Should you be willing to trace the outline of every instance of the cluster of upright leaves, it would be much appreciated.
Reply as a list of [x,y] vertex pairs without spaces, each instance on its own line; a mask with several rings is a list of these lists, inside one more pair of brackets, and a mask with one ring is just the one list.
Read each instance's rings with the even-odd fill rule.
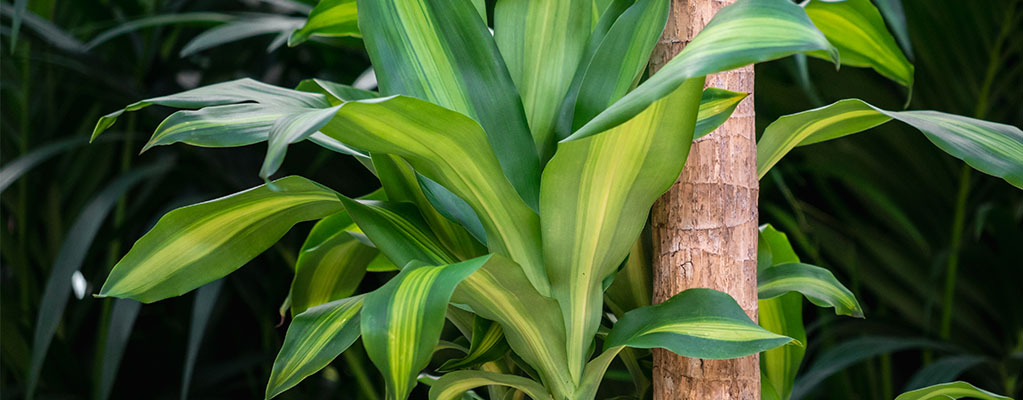
[[[482,2],[324,0],[313,10],[305,26],[290,37],[294,44],[312,35],[361,35],[379,80],[379,94],[312,79],[293,91],[243,79],[137,102],[100,120],[94,138],[122,113],[155,104],[199,110],[178,111],[161,124],[145,148],[178,142],[215,148],[267,142],[267,155],[260,173],[267,185],[168,213],[115,267],[99,295],[132,298],[148,302],[182,294],[231,273],[277,240],[295,223],[320,219],[302,250],[291,295],[294,316],[265,393],[270,399],[328,364],[361,336],[368,355],[384,377],[388,398],[407,398],[437,350],[446,318],[470,341],[466,356],[439,368],[452,371],[432,383],[431,398],[454,398],[477,386],[507,386],[535,398],[591,399],[615,357],[631,358],[626,348],[664,348],[690,357],[733,358],[773,349],[763,359],[776,398],[787,398],[805,341],[797,293],[842,315],[863,316],[856,299],[825,269],[798,263],[784,237],[769,227],[764,229],[760,292],[763,326],[755,324],[727,294],[705,289],[688,290],[659,305],[606,293],[615,318],[604,318],[605,292],[613,280],[641,286],[644,268],[639,240],[653,202],[677,179],[693,139],[721,124],[745,94],[703,88],[704,75],[800,53],[872,68],[908,86],[913,72],[867,0],[836,6],[814,3],[806,10],[786,0],[741,0],[722,10],[678,56],[644,81],[643,72],[668,15],[668,0],[538,2],[499,0],[493,12],[493,35]],[[896,118],[918,127],[944,149],[984,171],[1016,182],[1019,150],[997,144],[1023,141],[1018,129],[936,113],[883,112],[865,104],[851,111],[812,110],[799,129],[769,129],[758,150],[780,157],[793,146],[839,137]],[[379,177],[383,190],[369,199],[353,200],[299,176],[268,181],[280,167],[288,145],[308,139],[330,150],[356,157]],[[401,270],[388,283],[367,293],[354,294],[367,270]],[[884,53],[861,48],[862,38],[878,39]]]

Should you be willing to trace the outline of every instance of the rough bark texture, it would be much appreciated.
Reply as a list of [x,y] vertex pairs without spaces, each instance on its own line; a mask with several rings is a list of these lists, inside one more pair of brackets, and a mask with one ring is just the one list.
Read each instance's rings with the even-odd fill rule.
[[[695,142],[679,180],[655,205],[652,212],[654,256],[654,302],[661,302],[681,291],[691,288],[712,288],[730,294],[755,321],[757,313],[756,267],[758,180],[756,174],[755,132],[753,98],[751,94],[738,106],[731,118],[717,130]],[[708,360],[680,357],[664,350],[654,350],[654,400],[683,399],[760,399],[759,356],[730,360]],[[735,0],[672,0],[669,21],[651,60],[651,69],[656,70],[680,51],[710,20],[717,11]],[[752,94],[755,81],[752,66],[707,77],[706,85]]]

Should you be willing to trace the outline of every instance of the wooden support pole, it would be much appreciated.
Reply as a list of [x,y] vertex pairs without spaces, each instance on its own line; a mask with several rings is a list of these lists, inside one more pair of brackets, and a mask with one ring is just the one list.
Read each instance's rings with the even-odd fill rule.
[[[658,303],[681,291],[691,288],[711,288],[731,294],[751,318],[757,318],[756,258],[757,250],[758,198],[753,97],[754,73],[751,66],[707,77],[706,85],[751,94],[737,108],[731,118],[718,129],[694,143],[681,176],[674,186],[658,200],[652,211],[654,258],[654,302]],[[654,400],[697,399],[760,399],[759,359],[757,355],[734,360],[706,360],[681,357],[663,350],[655,350],[653,369]],[[683,49],[710,20],[716,12],[735,0],[672,0],[667,26],[652,56],[651,72],[655,71]]]

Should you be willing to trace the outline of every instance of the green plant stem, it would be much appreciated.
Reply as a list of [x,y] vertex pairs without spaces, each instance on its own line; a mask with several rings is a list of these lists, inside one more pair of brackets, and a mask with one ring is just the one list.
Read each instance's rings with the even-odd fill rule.
[[948,339],[950,334],[956,282],[963,227],[965,218],[967,198],[969,191],[971,168],[964,163],[961,170],[951,235],[951,243],[945,276],[946,276],[943,299],[941,324],[939,338]]

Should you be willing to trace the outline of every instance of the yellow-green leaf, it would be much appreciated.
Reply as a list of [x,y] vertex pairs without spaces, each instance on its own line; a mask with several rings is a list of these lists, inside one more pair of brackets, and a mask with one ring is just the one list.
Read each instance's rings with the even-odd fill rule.
[[[806,12],[815,25],[839,51],[842,64],[857,67],[870,67],[882,75],[906,87],[912,87],[914,78],[914,67],[902,52],[895,40],[889,32],[880,13],[869,0],[846,0],[841,2],[811,1],[805,8]],[[828,58],[824,53],[811,53],[811,55]]]
[[314,36],[329,37],[361,37],[358,24],[358,16],[356,0],[321,0],[311,11],[305,24],[300,28],[292,32],[288,40],[288,46],[295,46]]
[[229,274],[268,248],[279,239],[296,223],[321,218],[341,210],[341,205],[334,192],[302,177],[286,177],[273,182],[277,190],[273,192],[265,185],[218,199],[174,210],[162,217],[152,229],[135,243],[131,249],[114,267],[98,296],[131,298],[147,303],[179,295]]
[[935,385],[901,394],[894,400],[913,400],[948,399],[971,398],[986,400],[1012,400],[1010,397],[998,395],[982,389],[963,381],[959,381]]
[[548,400],[552,398],[543,386],[536,382],[523,377],[484,371],[458,371],[446,374],[436,381],[431,388],[429,394],[429,400],[453,400],[462,398],[463,393],[476,387],[492,385],[505,386],[519,390],[534,400]]
[[[367,246],[347,231],[354,227],[350,217],[344,211],[323,219],[315,225],[297,258],[295,275],[291,287],[291,314],[296,315],[311,307],[351,296],[362,281],[368,266],[380,252],[375,247]],[[323,240],[318,240],[321,235],[326,236]]]
[[863,318],[863,312],[855,296],[826,269],[804,263],[786,263],[776,265],[758,272],[758,294],[760,300],[775,298],[791,292],[796,292],[802,294],[812,303],[821,307],[834,307],[836,314]]

